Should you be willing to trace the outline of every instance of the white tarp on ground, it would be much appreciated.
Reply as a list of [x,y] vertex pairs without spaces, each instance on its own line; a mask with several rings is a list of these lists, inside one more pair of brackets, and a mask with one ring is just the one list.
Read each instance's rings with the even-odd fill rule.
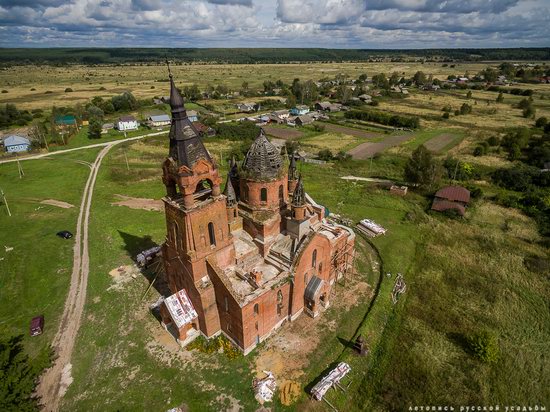
[[327,391],[334,385],[339,383],[344,376],[351,371],[351,367],[347,363],[341,362],[332,370],[319,382],[312,388],[311,393],[314,399],[318,400],[318,401],[322,400]]
[[253,387],[255,394],[256,399],[261,403],[266,402],[271,402],[276,389],[276,382],[273,374],[269,371],[263,371],[267,376],[261,379],[253,379]]
[[187,295],[186,291],[183,289],[165,299],[166,306],[173,320],[178,328],[179,328],[191,322],[192,320],[197,318],[198,316],[190,301],[189,297]]
[[385,234],[387,230],[372,220],[368,219],[364,219],[360,221],[360,222],[357,226],[358,229],[364,231],[362,232],[367,232],[366,234],[370,233],[375,236],[383,234]]

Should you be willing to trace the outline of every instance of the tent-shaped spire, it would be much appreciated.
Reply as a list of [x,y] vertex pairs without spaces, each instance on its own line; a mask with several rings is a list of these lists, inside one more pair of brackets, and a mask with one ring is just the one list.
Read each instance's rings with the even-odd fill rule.
[[228,175],[225,187],[224,194],[227,198],[227,205],[228,207],[232,207],[236,205],[237,203],[237,199],[235,191],[231,182],[231,179],[229,175]]
[[212,159],[203,144],[196,129],[188,118],[184,105],[184,99],[175,84],[168,65],[170,82],[170,102],[172,117],[172,122],[169,134],[170,142],[170,157],[177,161],[178,166],[185,165],[191,169],[199,159],[204,159],[212,163]]
[[271,179],[278,176],[283,162],[281,155],[274,145],[268,140],[262,128],[259,133],[255,140],[252,144],[244,160],[242,168],[248,172],[253,179],[263,180],[264,179]]
[[297,172],[295,156],[295,152],[293,152],[290,157],[290,161],[288,173],[288,178],[289,180],[293,180],[296,179],[296,172]]
[[298,181],[295,189],[293,193],[292,205],[297,207],[304,206],[305,204],[305,195],[301,174],[298,178]]

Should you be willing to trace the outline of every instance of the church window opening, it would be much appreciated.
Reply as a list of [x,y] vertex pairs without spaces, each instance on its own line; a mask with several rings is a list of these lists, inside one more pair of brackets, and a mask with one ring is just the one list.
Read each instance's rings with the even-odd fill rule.
[[315,249],[312,254],[312,262],[311,266],[314,268],[316,267],[317,255],[317,250]]
[[215,236],[214,226],[212,222],[211,221],[208,225],[208,229],[210,245],[216,245],[216,241]]
[[267,202],[267,190],[266,188],[262,188],[260,192],[261,201],[263,202]]

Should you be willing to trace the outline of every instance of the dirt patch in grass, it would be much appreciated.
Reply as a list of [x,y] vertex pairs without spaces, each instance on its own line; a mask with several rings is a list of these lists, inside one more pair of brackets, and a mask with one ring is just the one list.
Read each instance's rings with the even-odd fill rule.
[[425,143],[425,147],[429,150],[435,152],[439,152],[446,148],[458,138],[458,136],[454,134],[448,133],[444,133],[430,139],[429,141]]
[[162,200],[151,199],[143,198],[138,198],[132,197],[116,194],[115,196],[121,200],[111,203],[112,205],[117,206],[124,206],[128,207],[132,209],[139,209],[153,211],[163,211],[163,204]]
[[70,208],[74,207],[75,206],[69,203],[53,199],[45,199],[47,200],[42,200],[40,203],[42,204],[54,206],[67,209]]
[[268,135],[283,139],[293,139],[301,137],[303,134],[303,132],[294,129],[286,128],[282,128],[270,126],[264,126],[263,129]]
[[390,148],[398,145],[404,142],[412,137],[412,135],[397,135],[395,136],[390,136],[380,142],[369,142],[363,143],[356,147],[348,151],[348,152],[354,159],[358,159],[362,160],[367,159]]
[[[264,376],[263,371],[272,371],[280,388],[288,381],[298,381],[304,374],[304,370],[309,364],[308,357],[315,349],[328,330],[336,330],[338,322],[330,313],[324,312],[314,319],[304,313],[296,320],[290,323],[286,323],[271,337],[267,340],[265,346],[259,350],[256,359],[256,373],[259,378]],[[331,299],[332,310],[336,310],[337,316],[343,316],[353,306],[361,300],[370,299],[373,290],[365,281],[357,279],[349,280],[344,287],[336,285],[337,290]]]
[[322,125],[325,129],[327,131],[346,134],[356,137],[363,138],[378,138],[384,135],[383,134],[358,129],[329,123],[322,123]]
[[112,285],[107,290],[121,290],[124,284],[129,282],[132,280],[137,278],[141,273],[137,267],[133,265],[128,265],[126,266],[120,266],[110,271],[109,274],[112,277],[113,281]]

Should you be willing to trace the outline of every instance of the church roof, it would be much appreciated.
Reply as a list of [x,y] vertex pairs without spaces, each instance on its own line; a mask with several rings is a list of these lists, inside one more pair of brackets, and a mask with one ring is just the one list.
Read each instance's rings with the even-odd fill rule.
[[260,132],[251,146],[244,160],[242,168],[249,173],[252,178],[261,179],[270,179],[278,176],[283,163],[282,158],[278,150],[266,137],[262,128]]
[[237,203],[237,199],[235,191],[231,182],[231,179],[229,175],[228,176],[224,192],[224,194],[227,198],[227,205],[229,206],[233,206]]
[[295,189],[293,193],[292,205],[295,206],[303,206],[305,203],[305,194],[303,186],[302,179],[301,175],[300,175]]
[[184,106],[184,101],[182,95],[176,87],[171,73],[170,75],[170,102],[172,117],[172,122],[169,134],[170,144],[170,157],[176,160],[179,166],[184,165],[191,168],[202,158],[212,163],[210,155],[204,146],[200,138],[199,133],[194,125],[189,119]]

